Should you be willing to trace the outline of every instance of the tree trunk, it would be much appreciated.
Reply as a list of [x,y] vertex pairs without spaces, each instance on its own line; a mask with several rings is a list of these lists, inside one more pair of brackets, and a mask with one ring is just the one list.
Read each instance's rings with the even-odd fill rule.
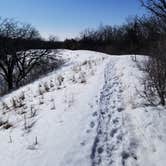
[[161,94],[160,96],[160,100],[162,101],[160,101],[163,106],[165,106],[165,99],[164,94]]
[[8,91],[11,91],[13,88],[13,78],[11,74],[8,76],[7,82],[8,84]]

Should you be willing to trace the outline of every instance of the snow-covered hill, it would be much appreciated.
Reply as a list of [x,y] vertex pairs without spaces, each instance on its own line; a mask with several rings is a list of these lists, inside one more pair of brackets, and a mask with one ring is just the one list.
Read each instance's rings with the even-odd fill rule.
[[[136,63],[132,61],[132,57],[128,55],[124,56],[112,56],[100,53],[88,51],[74,51],[64,50],[59,53],[67,62],[58,70],[49,74],[45,77],[14,92],[1,98],[0,127],[0,166],[101,166],[165,166],[166,160],[166,111],[160,106],[154,108],[143,105],[144,101],[139,94],[142,88],[140,81],[143,74],[137,67]],[[144,57],[138,57],[137,58],[140,62]]]

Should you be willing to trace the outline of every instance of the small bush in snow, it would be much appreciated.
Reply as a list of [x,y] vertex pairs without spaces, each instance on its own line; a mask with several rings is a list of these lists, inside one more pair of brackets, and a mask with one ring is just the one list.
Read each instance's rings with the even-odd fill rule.
[[64,80],[64,77],[60,75],[57,77],[58,85],[61,86]]
[[88,65],[89,69],[92,69],[92,62],[90,61],[88,61]]
[[154,105],[158,104],[157,101],[159,101],[159,105],[160,104],[164,106],[166,104],[165,100],[166,96],[166,58],[165,54],[166,50],[166,45],[164,41],[159,41],[161,42],[158,42],[154,49],[153,51],[152,49],[152,55],[144,62],[144,66],[145,76],[143,80],[144,91],[144,95],[149,102]]
[[81,72],[79,76],[80,83],[86,83],[86,79],[85,75],[87,75],[83,72]]
[[50,87],[53,88],[54,87],[54,83],[53,80],[50,80]]
[[75,75],[73,74],[70,79],[72,82],[72,83],[76,83],[77,82],[76,79]]
[[56,109],[54,99],[51,99],[51,110],[55,110]]
[[28,119],[25,113],[24,115],[24,130],[28,133],[29,133],[34,125],[35,125],[36,121],[32,120],[33,119],[29,120]]
[[32,118],[36,116],[37,115],[37,111],[34,107],[33,104],[30,109],[30,118]]
[[10,123],[8,121],[7,123],[3,125],[3,129],[8,129],[14,126]]
[[25,104],[24,99],[25,101],[25,96],[24,92],[20,92],[22,93],[17,97],[13,97],[11,100],[11,101],[13,108],[16,108],[25,106]]
[[21,115],[28,113],[27,112],[23,106],[19,111],[20,112],[16,112]]
[[17,108],[17,102],[15,98],[13,97],[11,100],[11,101],[13,108]]
[[38,87],[39,95],[43,95],[44,93],[44,91],[41,84],[40,83]]
[[12,103],[13,108],[16,108],[14,109],[22,107],[25,105],[23,98],[18,97],[20,98],[17,99],[16,97],[13,97],[11,101]]
[[4,120],[0,119],[0,127],[2,127],[4,129],[8,129],[12,127],[14,126],[10,123],[9,122],[8,120]]
[[34,145],[38,145],[38,139],[36,135]]
[[25,113],[24,115],[24,128],[26,131],[27,127],[27,119]]
[[137,62],[137,56],[136,55],[132,55],[131,58],[133,62]]
[[88,61],[86,60],[81,64],[83,65],[87,65]]
[[25,95],[24,91],[22,91],[19,97],[19,100],[23,100],[21,101],[25,100]]
[[28,149],[31,150],[36,150],[36,146],[39,144],[38,141],[38,137],[36,136],[34,141],[33,144],[28,146]]
[[48,84],[47,83],[46,81],[43,86],[44,86],[44,90],[47,92],[49,92],[50,88]]
[[44,103],[44,96],[42,95],[39,99],[39,105],[45,104]]
[[10,109],[8,105],[4,102],[2,102],[2,109],[5,110],[9,110]]

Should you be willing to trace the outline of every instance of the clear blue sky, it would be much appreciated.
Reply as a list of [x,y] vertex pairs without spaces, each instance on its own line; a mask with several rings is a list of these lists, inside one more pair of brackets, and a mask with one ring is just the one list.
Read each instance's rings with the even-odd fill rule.
[[8,17],[13,18],[22,22],[30,23],[36,27],[44,37],[46,37],[52,34],[59,36],[60,39],[64,39],[66,37],[74,37],[78,35],[82,31],[86,28],[93,28],[98,27],[101,23],[105,25],[106,24],[113,25],[122,24],[128,16],[132,16],[136,14],[141,16],[144,12],[144,8],[143,10],[138,0],[0,0],[0,16],[4,18]]

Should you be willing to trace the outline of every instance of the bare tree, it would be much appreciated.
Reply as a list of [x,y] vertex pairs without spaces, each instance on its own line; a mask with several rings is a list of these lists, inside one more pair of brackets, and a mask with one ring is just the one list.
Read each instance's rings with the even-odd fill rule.
[[49,52],[48,50],[29,50],[27,51],[21,51],[17,52],[17,59],[15,72],[14,76],[15,82],[15,86],[18,87],[21,85],[21,81],[25,79],[32,70],[35,66],[40,65],[41,65],[45,62],[46,64],[45,57],[46,56],[47,56]]
[[164,41],[159,41],[152,50],[151,55],[148,59],[144,64],[144,69],[146,73],[145,77],[143,81],[144,89],[144,93],[146,97],[151,104],[156,104],[156,96],[159,100],[159,103],[163,105],[165,105],[166,89],[166,58],[165,54],[166,50],[166,45]]
[[[24,80],[26,80],[35,68],[40,66],[41,71],[42,70],[41,66],[47,64],[48,67],[50,63],[50,61],[55,64],[56,61],[57,63],[57,58],[54,56],[50,56],[48,50],[33,50],[29,49],[25,43],[28,41],[30,44],[31,40],[35,40],[40,39],[40,35],[38,31],[30,25],[28,24],[22,24],[18,22],[14,21],[10,19],[4,19],[6,20],[1,20],[0,25],[0,74],[4,79],[6,82],[8,87],[8,91],[9,91],[20,86]],[[47,69],[51,69],[49,68],[47,67]]]
[[151,12],[163,20],[166,21],[166,0],[140,0],[140,1],[142,5],[143,6]]
[[8,85],[8,90],[14,89],[13,88],[14,75],[16,67],[18,64],[18,60],[19,60],[21,56],[17,53],[23,51],[23,44],[21,44],[21,41],[25,40],[29,40],[33,39],[38,38],[40,37],[38,31],[30,25],[28,24],[21,24],[13,20],[9,19],[4,19],[6,20],[1,20],[0,25],[0,70],[0,75],[4,78]]
[[58,37],[53,35],[50,35],[48,39],[49,39],[50,42],[54,42],[59,41]]

